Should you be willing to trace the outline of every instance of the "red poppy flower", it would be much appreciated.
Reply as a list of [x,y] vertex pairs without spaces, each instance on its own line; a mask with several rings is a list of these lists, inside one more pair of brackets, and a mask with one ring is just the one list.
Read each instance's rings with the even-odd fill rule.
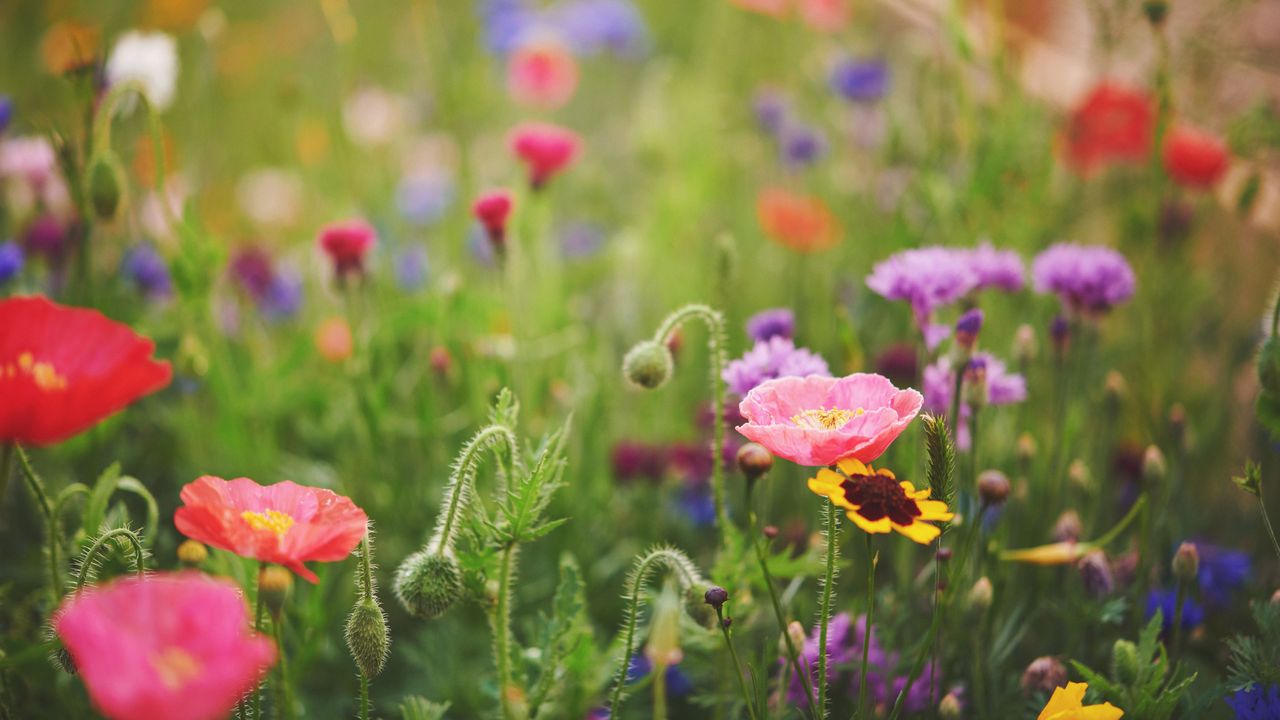
[[1228,148],[1221,139],[1209,133],[1186,126],[1176,126],[1166,137],[1163,150],[1164,165],[1169,175],[1179,184],[1194,189],[1206,189],[1212,187],[1226,172],[1229,162]]
[[530,185],[536,189],[542,187],[550,178],[565,168],[575,160],[580,148],[580,137],[572,131],[558,126],[542,123],[525,123],[516,127],[510,134],[509,143],[512,152],[524,163],[528,166]]
[[340,279],[353,272],[362,274],[364,267],[364,259],[368,251],[376,244],[376,232],[370,224],[360,219],[353,219],[328,225],[321,230],[319,240],[321,247],[333,262],[336,274]]
[[1154,121],[1154,109],[1150,98],[1145,94],[1107,83],[1103,83],[1093,90],[1070,118],[1065,134],[1066,163],[1079,173],[1086,175],[1110,162],[1141,162],[1148,156],[1152,142]]
[[828,248],[834,245],[839,238],[840,228],[838,222],[820,198],[795,193],[779,188],[770,188],[762,191],[758,197],[757,206],[758,219],[766,234],[775,241],[797,252],[811,252]]
[[349,499],[326,489],[303,486],[289,481],[263,486],[248,478],[228,480],[204,475],[183,488],[180,497],[184,504],[175,512],[175,526],[187,537],[241,556],[283,565],[314,584],[319,578],[303,564],[309,561],[331,562],[345,559],[364,537],[368,516]]
[[513,197],[509,191],[499,189],[487,191],[478,197],[472,205],[472,213],[484,227],[491,242],[498,247],[502,246],[505,239],[507,223],[513,208]]
[[50,445],[78,434],[141,397],[167,386],[171,378],[170,364],[152,359],[153,342],[134,333],[128,326],[108,319],[97,311],[61,306],[41,297],[14,297],[0,302],[0,444]]

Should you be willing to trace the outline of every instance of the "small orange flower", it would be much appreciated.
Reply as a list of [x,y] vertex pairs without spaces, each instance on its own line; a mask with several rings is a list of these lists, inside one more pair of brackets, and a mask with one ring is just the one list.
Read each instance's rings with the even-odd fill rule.
[[950,521],[953,515],[942,501],[928,499],[930,493],[928,489],[916,490],[910,482],[899,482],[890,470],[877,470],[853,458],[837,462],[837,469],[823,469],[807,482],[809,489],[816,494],[829,498],[833,504],[846,510],[848,518],[864,531],[873,534],[887,533],[893,530],[920,544],[928,544],[940,535],[941,530],[930,521]]
[[42,41],[40,51],[43,64],[51,74],[64,74],[85,68],[96,62],[99,49],[101,33],[97,27],[71,21],[63,21],[55,24],[46,31]]
[[345,319],[341,317],[331,317],[322,322],[317,329],[315,335],[315,345],[321,356],[326,360],[333,363],[340,363],[349,358],[353,352],[353,338],[351,330]]
[[776,242],[797,252],[812,252],[826,249],[834,245],[839,240],[840,230],[838,221],[820,198],[791,192],[780,188],[767,188],[759,194],[757,204],[758,219],[766,235]]

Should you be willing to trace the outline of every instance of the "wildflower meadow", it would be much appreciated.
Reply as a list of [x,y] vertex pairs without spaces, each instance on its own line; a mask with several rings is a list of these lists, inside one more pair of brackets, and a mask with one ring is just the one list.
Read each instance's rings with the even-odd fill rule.
[[1262,0],[7,0],[0,4],[0,636],[0,720],[329,720],[669,720],[962,720],[1280,720],[1280,106],[1280,1]]

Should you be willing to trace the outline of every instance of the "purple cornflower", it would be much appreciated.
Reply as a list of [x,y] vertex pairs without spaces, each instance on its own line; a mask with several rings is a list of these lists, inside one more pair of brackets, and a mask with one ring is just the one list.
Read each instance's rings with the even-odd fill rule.
[[788,308],[774,308],[761,311],[750,317],[746,323],[747,334],[757,342],[770,340],[775,337],[790,339],[794,336],[795,320],[793,311]]
[[[1027,397],[1026,380],[1021,374],[1008,372],[1004,362],[984,351],[974,354],[972,361],[982,367],[986,390],[985,405],[1003,405],[1024,402]],[[956,380],[950,357],[944,355],[924,369],[923,380],[925,398],[924,407],[931,413],[950,413]],[[957,446],[963,450],[968,449],[970,442],[967,419],[972,411],[968,403],[962,399],[959,418],[954,420]]]
[[122,262],[122,271],[142,293],[152,299],[164,298],[172,295],[172,283],[167,264],[153,246],[145,244],[141,244],[129,249]]
[[27,228],[23,238],[24,249],[27,256],[39,256],[55,267],[60,267],[71,251],[70,234],[71,227],[65,224],[52,214],[44,214],[34,220]]
[[8,128],[13,116],[13,103],[11,98],[6,94],[0,94],[0,134]]
[[636,6],[628,0],[570,0],[551,7],[546,14],[546,21],[565,38],[574,52],[581,55],[591,55],[609,52],[621,57],[634,57],[644,54],[649,46],[649,39],[646,25]]
[[[1167,634],[1174,626],[1177,607],[1177,591],[1169,589],[1156,589],[1149,593],[1146,607],[1145,618],[1149,620],[1159,610],[1162,614],[1162,632]],[[1191,630],[1202,624],[1204,620],[1204,612],[1200,605],[1190,597],[1184,597],[1182,620],[1182,630]]]
[[762,130],[771,135],[776,135],[781,132],[790,115],[790,102],[786,95],[778,89],[767,87],[759,90],[755,95],[753,101],[753,109],[757,124]]
[[901,251],[878,263],[865,281],[869,288],[886,299],[907,301],[911,304],[916,323],[923,335],[928,348],[932,349],[951,332],[949,326],[934,324],[931,317],[936,309],[957,301],[977,286],[977,275],[956,249],[936,246]]
[[402,249],[396,254],[394,273],[397,283],[401,289],[410,292],[420,289],[426,282],[428,275],[429,265],[426,247],[415,243]]
[[829,81],[833,90],[847,100],[854,102],[873,102],[882,98],[888,92],[889,78],[888,64],[880,60],[868,60],[846,59],[837,64],[831,72]]
[[984,317],[983,312],[977,308],[973,308],[964,312],[958,319],[955,326],[956,342],[967,350],[972,350],[983,325]]
[[611,450],[611,462],[615,480],[624,484],[640,479],[659,482],[665,474],[668,463],[668,453],[666,448],[632,441],[618,441]]
[[779,149],[782,161],[789,168],[796,170],[812,165],[823,158],[827,151],[827,142],[820,129],[798,122],[785,123],[778,137]]
[[1280,685],[1274,684],[1264,687],[1256,682],[1247,687],[1239,690],[1225,697],[1224,701],[1231,707],[1237,720],[1274,720],[1280,717]]
[[605,235],[601,228],[591,223],[585,222],[575,222],[565,226],[560,232],[561,251],[565,258],[576,259],[586,258],[596,254],[604,243]]
[[[668,695],[672,697],[683,697],[693,690],[692,681],[680,670],[678,664],[667,665],[665,674]],[[652,672],[652,662],[642,653],[635,653],[628,664],[627,680],[632,683],[637,682]]]
[[966,258],[977,279],[975,289],[998,289],[1007,292],[1016,292],[1022,290],[1025,285],[1025,271],[1022,259],[1017,252],[1010,250],[998,250],[988,242],[984,242],[976,247],[965,251]]
[[765,381],[779,377],[817,375],[830,376],[830,371],[825,359],[804,348],[796,348],[791,338],[774,337],[766,341],[759,342],[741,358],[730,363],[725,369],[722,376],[730,391],[744,397],[749,391]]
[[283,269],[274,273],[263,295],[258,301],[259,307],[264,316],[271,320],[282,320],[292,317],[297,314],[301,306],[303,298],[303,281],[301,275],[292,269]]
[[1108,247],[1058,243],[1040,253],[1034,260],[1032,271],[1036,292],[1057,294],[1064,305],[1073,312],[1093,316],[1100,315],[1131,298],[1135,290],[1135,277],[1131,267],[1122,254]]
[[0,286],[16,277],[21,271],[24,264],[24,254],[21,246],[17,242],[10,241],[0,244]]
[[[827,683],[831,683],[837,675],[837,666],[861,658],[861,644],[854,635],[852,619],[849,613],[841,612],[832,617],[828,624],[827,645]],[[811,687],[816,696],[816,684],[818,672],[820,651],[820,630],[816,626],[797,653],[800,667],[806,670]],[[808,701],[804,683],[806,678],[791,672],[787,693],[788,702],[798,704]],[[785,674],[790,660],[782,657],[779,661]],[[873,640],[871,653],[875,655],[878,651]]]
[[254,247],[248,247],[237,251],[232,257],[228,267],[229,274],[236,285],[256,302],[260,301],[267,293],[275,277],[275,272],[271,258],[264,250]]

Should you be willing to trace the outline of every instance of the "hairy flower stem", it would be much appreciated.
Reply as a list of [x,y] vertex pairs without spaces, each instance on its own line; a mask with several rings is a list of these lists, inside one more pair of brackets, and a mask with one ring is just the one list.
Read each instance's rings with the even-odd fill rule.
[[360,720],[370,720],[369,682],[368,678],[363,672],[359,672],[360,688]]
[[827,545],[825,574],[820,603],[820,618],[818,668],[818,712],[822,718],[827,715],[827,683],[828,649],[827,645],[830,610],[834,593],[835,569],[838,552],[839,528],[839,513],[833,502],[829,498],[826,507],[826,539]]
[[722,607],[715,607],[716,613],[719,624],[734,665],[734,670],[746,707],[748,715],[751,720],[756,720],[755,704],[753,698],[746,685],[744,671],[731,636],[729,624],[725,622]]
[[517,690],[512,679],[511,656],[510,598],[518,544],[510,542],[502,549],[499,564],[499,574],[496,600],[491,615],[495,661],[498,678],[500,710],[504,720],[511,720],[518,717],[512,702],[513,695]]
[[448,497],[446,509],[439,519],[432,542],[432,548],[437,555],[445,555],[453,546],[457,519],[471,494],[478,466],[485,450],[504,444],[513,459],[519,457],[519,448],[514,432],[506,426],[496,424],[487,426],[475,434],[464,448],[457,461],[447,489]]
[[[797,678],[806,678],[802,683],[807,696],[809,713],[813,715],[817,706],[814,698],[812,683],[800,665],[798,652],[788,630],[788,621],[783,611],[768,565],[766,550],[760,539],[761,534],[758,528],[758,517],[755,511],[752,496],[756,480],[752,479],[746,483],[746,505],[749,522],[749,533],[778,625],[783,638],[790,666]],[[787,684],[784,680],[779,692],[785,697]]]
[[46,523],[49,540],[49,564],[51,591],[56,599],[60,599],[64,592],[59,554],[60,546],[57,527],[57,519],[42,480],[33,468],[27,455],[21,446],[14,444],[20,467],[29,488],[35,498]]
[[724,455],[726,428],[724,408],[726,390],[723,373],[726,361],[724,351],[726,340],[725,320],[721,313],[704,304],[689,304],[671,313],[660,326],[654,336],[654,342],[664,346],[672,333],[686,321],[692,318],[701,319],[708,329],[708,344],[714,408],[711,482],[717,525],[720,531],[722,548],[727,546],[729,521],[727,511],[724,486],[726,473]]
[[77,578],[74,590],[78,592],[85,586],[89,579],[89,575],[98,555],[107,547],[109,542],[113,541],[117,538],[122,538],[128,542],[134,552],[135,571],[139,577],[145,576],[145,552],[141,542],[134,531],[127,528],[115,528],[104,533],[96,539],[85,554]]
[[[254,629],[256,634],[262,634],[265,609],[262,597],[261,578],[262,572],[268,563],[259,562],[257,576],[258,580],[255,604],[255,616]],[[253,720],[260,720],[263,716],[261,702],[265,681],[260,683],[253,691]]]
[[871,533],[865,533],[866,541],[867,565],[867,608],[863,634],[863,653],[860,674],[857,708],[857,717],[865,717],[864,711],[867,692],[867,675],[869,660],[869,648],[871,643],[875,604],[875,570],[878,563],[878,553],[873,554],[873,545]]
[[[359,553],[360,585],[361,599],[375,599],[372,565],[372,552],[370,536],[370,531],[366,530]],[[369,678],[362,670],[358,672],[360,685],[359,705],[360,709],[360,720],[369,720],[370,716],[369,685]]]

